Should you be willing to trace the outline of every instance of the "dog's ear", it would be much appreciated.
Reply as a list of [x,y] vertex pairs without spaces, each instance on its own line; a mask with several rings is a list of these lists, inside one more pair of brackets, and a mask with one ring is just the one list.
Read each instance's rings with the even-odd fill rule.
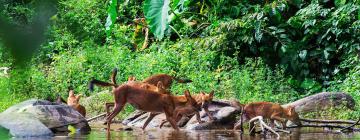
[[165,89],[163,84],[160,80],[157,84],[157,87],[161,89]]
[[214,90],[212,90],[209,94],[210,97],[213,97],[214,95]]
[[295,111],[295,107],[291,106],[289,106],[288,109],[288,115],[291,116],[296,113]]
[[185,89],[184,94],[188,101],[190,101],[188,100],[192,98],[189,91],[190,90],[186,90]]
[[69,92],[69,97],[74,97],[75,95],[74,94],[74,90],[70,89]]
[[136,77],[132,76],[129,76],[128,79],[128,81],[136,81]]
[[80,94],[76,96],[76,100],[79,101],[82,96],[82,94]]

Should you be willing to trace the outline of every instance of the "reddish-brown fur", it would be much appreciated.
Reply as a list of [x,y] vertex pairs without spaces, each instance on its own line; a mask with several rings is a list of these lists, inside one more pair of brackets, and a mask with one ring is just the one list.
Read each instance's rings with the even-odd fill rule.
[[[199,111],[201,111],[201,105],[198,104],[195,99],[191,98],[191,96],[189,92],[190,91],[185,91],[185,96],[190,96],[186,98],[191,100],[187,100],[186,104],[184,106],[180,106],[176,107],[176,108],[173,115],[174,115],[173,117],[177,123],[183,116],[190,116],[195,114],[196,116],[197,121],[200,123],[202,123],[200,116]],[[168,121],[165,120],[161,123],[160,128]]]
[[[148,112],[155,113],[165,113],[167,121],[169,121],[173,128],[177,130],[178,130],[178,128],[176,124],[176,122],[173,117],[173,113],[176,107],[180,105],[178,100],[180,99],[179,96],[175,96],[168,94],[160,94],[157,92],[131,85],[132,84],[126,83],[114,89],[113,91],[115,102],[115,106],[113,112],[108,116],[107,120],[107,124],[108,132],[110,131],[110,125],[112,120],[122,109],[126,103],[128,103],[132,105],[136,109]],[[188,98],[189,96],[185,97]]]
[[[243,131],[243,126],[242,126],[244,122],[249,120],[257,116],[261,116],[265,119],[270,119],[271,121],[271,126],[274,127],[274,120],[278,121],[282,123],[284,129],[286,128],[286,124],[287,120],[290,120],[295,123],[299,125],[300,125],[300,120],[298,115],[295,111],[294,107],[289,107],[285,108],[281,107],[281,105],[275,103],[267,102],[253,102],[255,103],[250,103],[244,106],[242,112],[241,119],[234,125],[234,129],[238,128],[240,125],[240,130]],[[250,129],[253,128],[254,123],[250,124]]]
[[81,97],[81,95],[79,95],[75,96],[74,91],[72,90],[69,91],[69,96],[67,100],[67,104],[76,110],[82,115],[85,117],[86,115],[86,111],[85,107],[79,104],[79,101]]
[[[149,84],[156,85],[160,80],[163,84],[165,89],[169,89],[170,88],[172,83],[174,80],[180,83],[187,83],[192,82],[191,80],[187,79],[179,79],[173,76],[172,76],[165,74],[157,74],[153,75],[147,78],[142,81],[143,83],[147,83]],[[135,79],[134,77],[133,79]]]

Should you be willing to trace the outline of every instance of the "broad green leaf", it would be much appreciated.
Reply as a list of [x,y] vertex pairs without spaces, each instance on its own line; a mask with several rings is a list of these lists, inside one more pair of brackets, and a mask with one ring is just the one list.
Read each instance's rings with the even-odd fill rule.
[[110,0],[109,5],[109,7],[107,11],[108,12],[108,16],[106,20],[105,27],[105,31],[108,37],[109,37],[114,26],[115,20],[116,22],[117,13],[116,9],[117,5],[117,0]]
[[144,7],[144,12],[146,20],[150,28],[150,30],[156,37],[157,38],[161,40],[164,36],[165,32],[167,29],[169,25],[169,21],[168,20],[169,16],[169,12],[170,8],[169,5],[170,1],[168,0],[145,0]]
[[338,7],[342,6],[346,4],[346,0],[335,0],[335,2],[334,2],[336,7]]
[[261,31],[261,21],[257,21],[255,24],[255,38],[259,43],[261,41],[263,33]]
[[299,56],[302,60],[306,60],[305,59],[307,55],[307,50],[302,50],[301,52],[300,50]]
[[76,128],[74,126],[70,125],[68,125],[68,129],[70,132],[70,134],[75,134],[76,132]]

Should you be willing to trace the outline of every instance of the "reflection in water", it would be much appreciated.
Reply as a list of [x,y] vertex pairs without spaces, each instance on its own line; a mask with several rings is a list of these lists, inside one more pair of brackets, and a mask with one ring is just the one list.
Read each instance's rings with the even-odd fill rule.
[[[187,131],[183,130],[179,131],[175,131],[171,129],[148,129],[145,131],[140,130],[142,129],[137,129],[133,131],[111,131],[110,139],[115,140],[132,140],[153,139],[176,140],[228,140],[257,140],[270,139],[274,139],[277,137],[274,135],[268,135],[264,137],[258,133],[255,137],[245,133],[241,135],[239,132],[235,132],[231,130],[223,130],[201,131]],[[330,133],[325,131],[321,129],[307,128],[303,128],[301,129],[291,129],[292,133],[290,134],[281,133],[281,139],[292,140],[312,140],[343,139],[360,139],[360,133],[341,134],[337,133]],[[79,139],[88,139],[92,140],[107,139],[106,130],[98,128],[93,128],[93,131],[88,135],[80,135],[70,136],[70,138]],[[57,137],[54,139],[64,139],[64,137]]]

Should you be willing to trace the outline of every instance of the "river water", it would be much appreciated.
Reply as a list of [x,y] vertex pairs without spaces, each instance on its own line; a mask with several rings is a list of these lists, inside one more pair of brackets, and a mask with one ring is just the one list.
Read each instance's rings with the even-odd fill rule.
[[[241,134],[237,132],[230,130],[222,130],[200,131],[191,131],[185,130],[175,131],[171,129],[147,129],[144,131],[140,129],[135,129],[131,131],[120,130],[118,126],[112,124],[112,129],[109,139],[120,140],[132,140],[153,139],[184,140],[228,140],[251,140],[272,139],[276,139],[275,135],[270,134],[265,137],[259,134],[252,136],[248,134]],[[353,139],[360,139],[360,133],[335,133],[325,130],[318,128],[302,128],[300,129],[290,129],[291,133],[292,134],[280,133],[281,137],[280,139],[295,140],[324,140]],[[95,140],[108,139],[104,126],[98,125],[92,126],[93,131],[87,135],[79,135],[61,136],[57,136],[52,138],[57,140],[70,139],[86,139]]]

